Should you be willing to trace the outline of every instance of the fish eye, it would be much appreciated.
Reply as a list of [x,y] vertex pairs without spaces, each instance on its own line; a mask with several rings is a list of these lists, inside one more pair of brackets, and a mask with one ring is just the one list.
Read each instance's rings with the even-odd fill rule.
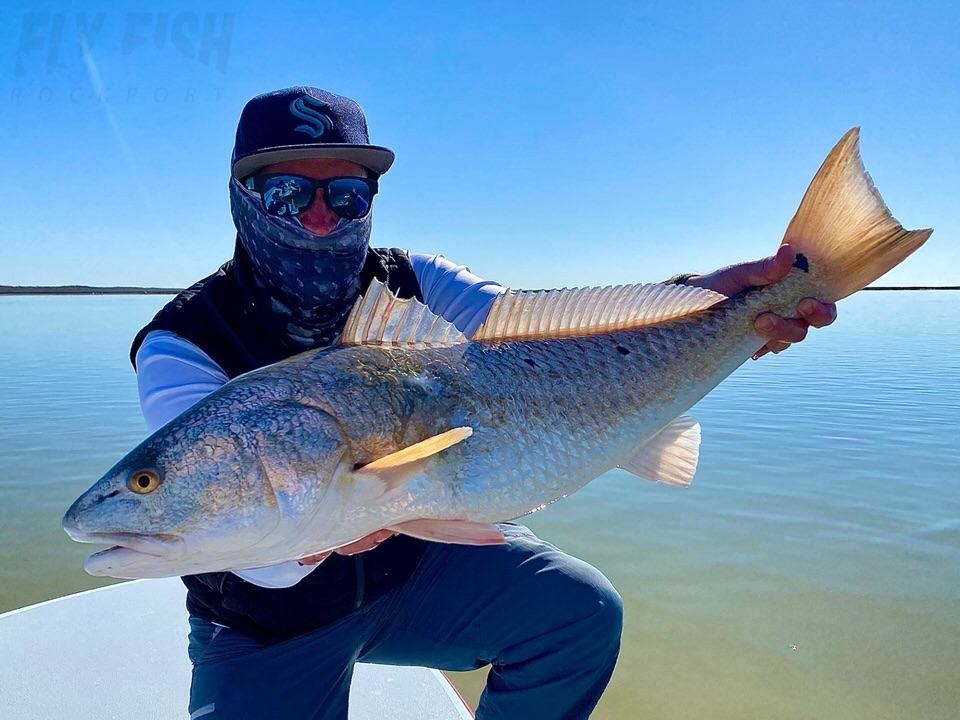
[[128,480],[128,487],[134,492],[138,494],[147,494],[152,492],[158,488],[161,483],[160,475],[154,470],[150,469],[139,469],[131,474]]

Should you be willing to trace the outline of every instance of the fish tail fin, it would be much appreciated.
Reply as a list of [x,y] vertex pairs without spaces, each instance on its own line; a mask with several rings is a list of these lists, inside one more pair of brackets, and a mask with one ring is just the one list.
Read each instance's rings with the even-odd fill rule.
[[798,209],[787,229],[783,241],[807,258],[812,279],[822,294],[818,299],[834,302],[861,289],[893,268],[923,244],[932,233],[931,229],[907,231],[892,216],[863,166],[858,147],[859,129],[855,127],[846,133],[830,152],[807,189]]

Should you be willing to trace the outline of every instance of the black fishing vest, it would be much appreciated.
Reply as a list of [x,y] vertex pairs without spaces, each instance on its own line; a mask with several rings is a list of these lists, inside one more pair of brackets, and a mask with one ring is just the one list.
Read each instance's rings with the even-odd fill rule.
[[[414,571],[427,543],[401,534],[387,540],[372,550],[352,556],[332,555],[293,587],[273,589],[259,587],[232,573],[206,573],[181,578],[188,589],[187,606],[189,613],[246,633],[264,643],[274,643],[307,633],[345,616],[380,597],[405,582]],[[288,357],[297,352],[286,345],[278,319],[266,309],[256,307],[244,292],[244,274],[250,271],[243,261],[244,253],[237,253],[236,259],[225,263],[217,272],[185,290],[158,312],[154,319],[137,334],[131,349],[131,362],[135,363],[135,356],[148,332],[156,330],[168,330],[190,341],[212,358],[230,378]],[[375,277],[400,297],[423,299],[416,276],[407,254],[400,249],[369,249],[361,274],[361,294]]]

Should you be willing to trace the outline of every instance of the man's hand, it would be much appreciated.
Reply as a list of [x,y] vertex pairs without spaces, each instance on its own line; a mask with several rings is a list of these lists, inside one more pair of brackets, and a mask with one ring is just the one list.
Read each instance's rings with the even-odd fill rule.
[[309,565],[318,564],[324,560],[334,552],[341,555],[354,555],[374,548],[387,539],[397,534],[393,530],[381,529],[359,539],[353,542],[330,551],[302,558],[298,562],[302,565]]
[[[780,247],[775,255],[758,260],[732,265],[704,275],[694,276],[686,280],[686,284],[707,288],[723,294],[729,297],[747,288],[771,284],[785,278],[792,266],[796,255],[791,247],[785,244]],[[762,313],[755,318],[754,327],[759,334],[768,339],[768,343],[752,357],[756,359],[769,352],[780,353],[791,344],[803,340],[809,327],[823,327],[832,323],[836,318],[836,304],[824,303],[812,298],[802,298],[797,305],[798,318],[784,318],[772,313]]]

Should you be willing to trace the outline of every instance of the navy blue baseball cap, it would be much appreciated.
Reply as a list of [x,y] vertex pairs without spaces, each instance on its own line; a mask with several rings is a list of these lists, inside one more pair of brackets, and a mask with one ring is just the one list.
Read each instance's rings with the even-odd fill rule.
[[386,172],[394,162],[395,154],[387,148],[370,144],[365,116],[357,103],[350,99],[310,87],[292,87],[256,96],[245,105],[240,116],[232,158],[232,174],[237,179],[242,179],[269,165],[288,160],[306,158],[329,158],[353,161],[369,169],[378,176]]

